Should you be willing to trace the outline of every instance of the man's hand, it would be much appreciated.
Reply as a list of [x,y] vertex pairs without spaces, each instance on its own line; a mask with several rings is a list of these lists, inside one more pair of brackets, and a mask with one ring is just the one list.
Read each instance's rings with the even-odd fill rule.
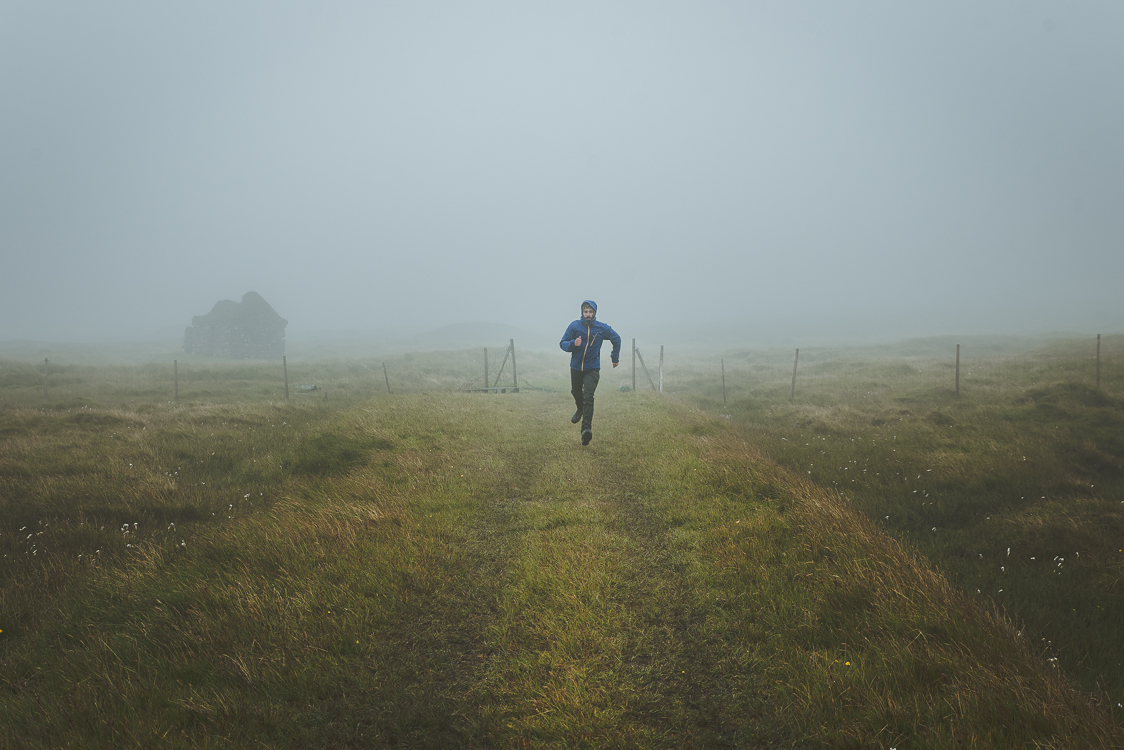
[[574,345],[580,347],[582,343],[582,337],[579,335],[574,341]]
[[613,368],[617,368],[619,366],[619,362],[613,362],[612,364]]

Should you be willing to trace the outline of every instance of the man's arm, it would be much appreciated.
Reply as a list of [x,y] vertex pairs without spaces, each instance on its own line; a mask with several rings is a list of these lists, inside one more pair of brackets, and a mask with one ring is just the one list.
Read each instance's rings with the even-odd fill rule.
[[609,330],[609,338],[613,345],[611,356],[611,360],[614,367],[618,366],[620,353],[622,344],[622,339],[611,326],[607,326]]
[[558,344],[563,351],[570,352],[575,348],[575,340],[567,337],[571,335],[571,329],[569,326],[564,333],[562,338]]

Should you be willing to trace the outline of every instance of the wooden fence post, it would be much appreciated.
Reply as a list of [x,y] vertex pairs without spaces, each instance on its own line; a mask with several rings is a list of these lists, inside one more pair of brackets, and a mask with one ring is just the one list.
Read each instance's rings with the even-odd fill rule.
[[513,370],[513,376],[514,386],[517,391],[518,389],[518,383],[516,362],[515,355],[515,351],[514,340],[510,338],[509,343],[511,351],[511,355]]
[[955,393],[957,397],[960,393],[959,385],[960,375],[960,346],[958,343],[956,346],[955,371]]
[[285,397],[288,402],[289,399],[289,390],[287,372],[287,359],[285,355],[283,355],[283,369],[284,377]]
[[637,358],[639,358],[640,363],[650,384],[654,391],[658,391],[656,384],[652,379],[650,373],[647,369],[641,353],[638,348],[634,348],[634,353]]
[[388,393],[389,395],[391,392],[385,362],[383,362],[384,378],[386,385]]
[[178,404],[178,360],[173,360],[174,370],[174,402]]
[[664,351],[664,345],[661,345],[660,349],[659,370],[658,374],[659,384],[658,392],[662,393],[663,373]]
[[1101,334],[1097,334],[1096,355],[1096,388],[1099,389],[1100,385],[1101,360],[1100,356],[1101,346]]
[[799,351],[798,347],[795,352],[794,364],[793,368],[791,390],[790,396],[790,400],[794,400],[797,369]]
[[632,390],[635,394],[636,390],[636,350],[635,337],[632,340]]
[[722,383],[723,403],[725,407],[727,403],[726,389],[726,385],[724,373],[724,359],[720,359],[721,369],[721,379]]
[[488,360],[488,352],[487,348],[484,348],[484,386],[485,390],[489,387],[490,383],[489,375]]

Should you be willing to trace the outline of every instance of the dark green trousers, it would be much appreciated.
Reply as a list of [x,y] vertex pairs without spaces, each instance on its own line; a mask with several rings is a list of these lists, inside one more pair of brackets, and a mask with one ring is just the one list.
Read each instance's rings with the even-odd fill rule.
[[571,369],[571,391],[578,411],[582,413],[581,431],[591,429],[594,407],[594,395],[599,381],[600,369],[593,369],[582,371]]

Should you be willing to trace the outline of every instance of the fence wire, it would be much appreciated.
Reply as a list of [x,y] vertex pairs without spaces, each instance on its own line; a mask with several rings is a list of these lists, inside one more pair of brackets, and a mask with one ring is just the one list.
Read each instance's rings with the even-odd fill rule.
[[[943,341],[859,347],[811,347],[799,349],[794,401],[825,404],[843,399],[908,398],[957,393],[956,342],[950,338]],[[1058,340],[1033,348],[1023,342],[994,338],[982,342],[969,339],[960,346],[959,395],[981,400],[1009,398],[1013,394],[1060,383],[1098,390],[1107,395],[1124,397],[1124,335],[1106,335],[1100,339],[1099,368],[1096,336]],[[355,399],[386,392],[390,384],[398,392],[507,386],[515,381],[506,341],[488,349],[488,384],[484,382],[483,349],[397,355],[387,364],[380,360],[341,360],[288,363],[288,379],[294,394],[302,394],[301,385],[316,384],[316,395],[348,393]],[[80,405],[83,399],[105,403],[173,401],[173,362],[126,365],[67,364],[61,357],[48,363],[0,360],[0,406]],[[660,345],[637,340],[648,373],[636,361],[635,386],[643,394],[661,386],[664,392],[722,397],[722,370],[725,376],[726,399],[790,399],[795,350],[741,349],[700,357],[682,355],[674,346],[666,348],[662,373],[659,366]],[[177,380],[179,401],[214,402],[284,400],[284,386],[281,362],[205,362],[180,359]],[[566,365],[554,353],[524,352],[517,349],[519,380],[531,376],[537,385],[564,391]],[[622,346],[621,368],[604,373],[619,391],[632,388],[631,354]]]
[[[795,372],[795,401],[845,397],[857,399],[887,396],[908,397],[912,394],[958,394],[978,399],[999,398],[1062,382],[1115,395],[1124,394],[1124,335],[1101,336],[1099,358],[1096,337],[1064,340],[1036,349],[1020,350],[991,343],[982,346],[960,345],[958,378],[955,343],[938,348],[929,346],[922,350],[901,345],[880,348],[801,348]],[[723,356],[727,399],[763,397],[772,400],[792,395],[795,350],[779,351],[744,350]],[[713,390],[722,378],[718,362],[686,364],[672,353],[664,372],[664,388],[668,393]]]

